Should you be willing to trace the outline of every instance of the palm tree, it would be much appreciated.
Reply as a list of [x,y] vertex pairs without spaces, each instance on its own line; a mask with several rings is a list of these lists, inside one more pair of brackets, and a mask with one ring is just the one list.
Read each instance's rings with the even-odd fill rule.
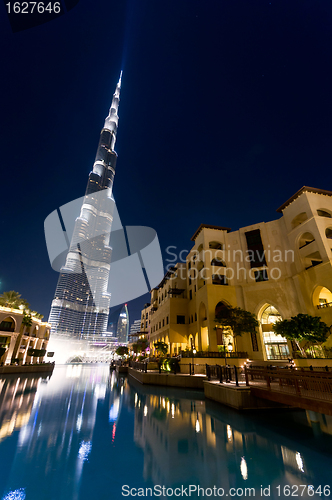
[[21,325],[19,334],[16,340],[11,359],[12,361],[17,358],[17,353],[19,349],[21,343],[22,337],[26,329],[27,329],[28,332],[30,328],[31,327],[33,322],[32,317],[30,311],[24,311],[23,313],[23,317]]
[[12,291],[4,292],[0,295],[0,305],[5,306],[3,307],[17,308],[21,305],[25,306],[23,307],[28,309],[29,305],[26,300],[21,298],[21,295],[17,292],[13,290]]

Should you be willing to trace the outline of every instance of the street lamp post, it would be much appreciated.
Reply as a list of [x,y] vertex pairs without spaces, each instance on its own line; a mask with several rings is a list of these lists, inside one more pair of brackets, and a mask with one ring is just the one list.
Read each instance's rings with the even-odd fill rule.
[[196,352],[195,346],[193,346],[192,353],[192,372],[194,376],[194,357],[197,351]]
[[[226,350],[226,337],[224,335],[224,350],[225,364],[225,368],[226,382],[228,382],[230,381],[228,376],[227,367]],[[233,350],[233,345],[230,340],[227,346],[228,349],[227,350],[228,351],[231,353]]]

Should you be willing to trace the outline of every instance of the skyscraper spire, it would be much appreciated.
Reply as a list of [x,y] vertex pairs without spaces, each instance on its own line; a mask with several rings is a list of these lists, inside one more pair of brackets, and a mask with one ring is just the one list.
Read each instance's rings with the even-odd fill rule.
[[113,97],[111,105],[108,116],[106,117],[104,125],[104,129],[109,130],[112,134],[111,149],[114,150],[115,143],[118,124],[118,109],[120,98],[121,82],[122,76],[122,72],[121,70],[119,80],[116,87]]
[[109,112],[101,132],[99,143],[93,168],[89,175],[87,187],[80,214],[76,219],[71,242],[67,255],[65,264],[61,269],[57,287],[51,309],[49,321],[52,325],[52,333],[71,338],[90,341],[106,332],[111,297],[108,291],[108,286],[112,249],[109,244],[113,218],[112,189],[116,165],[117,155],[114,149],[118,123],[118,112],[121,84],[122,70],[116,87]]

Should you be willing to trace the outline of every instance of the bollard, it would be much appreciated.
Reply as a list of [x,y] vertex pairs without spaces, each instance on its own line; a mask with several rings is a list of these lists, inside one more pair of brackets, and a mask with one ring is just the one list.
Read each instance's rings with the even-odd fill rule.
[[218,368],[219,381],[221,384],[223,379],[222,374],[222,368],[219,364],[218,366],[217,364]]
[[234,364],[234,372],[235,376],[236,386],[239,386],[238,377],[237,368]]
[[189,363],[189,375],[191,375],[191,363]]
[[246,386],[249,386],[249,379],[247,369],[247,367],[246,364],[244,368],[245,372],[245,376]]
[[206,375],[209,382],[211,379],[211,377],[210,368],[208,364],[206,364]]
[[147,361],[145,364],[145,373],[147,373]]

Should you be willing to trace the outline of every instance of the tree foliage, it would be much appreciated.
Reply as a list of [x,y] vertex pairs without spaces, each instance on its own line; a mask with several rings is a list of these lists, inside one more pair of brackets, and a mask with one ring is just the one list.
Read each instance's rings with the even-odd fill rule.
[[[23,310],[28,310],[30,306],[28,302],[24,299],[23,299],[19,293],[13,290],[7,292],[3,292],[0,296],[0,305],[5,307],[9,307],[14,309],[18,309],[21,305]],[[43,319],[44,316],[36,311],[32,311],[30,315],[38,319]]]
[[233,307],[225,305],[225,307],[221,308],[216,314],[215,321],[219,323],[223,327],[232,329],[233,337],[240,336],[244,333],[254,333],[259,324],[254,314],[251,313],[238,307]]
[[115,350],[116,354],[120,356],[124,356],[124,355],[128,354],[128,347],[126,346],[120,346]]
[[162,356],[164,356],[168,351],[168,346],[165,342],[159,341],[158,341],[154,343],[154,346],[158,353]]
[[140,339],[135,343],[133,345],[133,351],[136,353],[143,352],[147,349],[148,345],[149,345],[147,340],[145,339]]
[[316,317],[305,314],[297,314],[299,315],[277,322],[273,326],[273,330],[276,334],[297,342],[306,341],[310,343],[321,343],[325,341],[329,334],[330,330],[326,323],[322,321],[320,317]]
[[22,325],[26,327],[26,328],[30,328],[31,327],[33,323],[33,319],[32,318],[31,313],[27,313],[25,310],[23,313]]
[[27,309],[29,306],[28,302],[24,299],[22,299],[21,295],[17,292],[13,290],[7,292],[3,292],[0,296],[0,305],[5,306],[3,307],[18,308],[22,305]]

